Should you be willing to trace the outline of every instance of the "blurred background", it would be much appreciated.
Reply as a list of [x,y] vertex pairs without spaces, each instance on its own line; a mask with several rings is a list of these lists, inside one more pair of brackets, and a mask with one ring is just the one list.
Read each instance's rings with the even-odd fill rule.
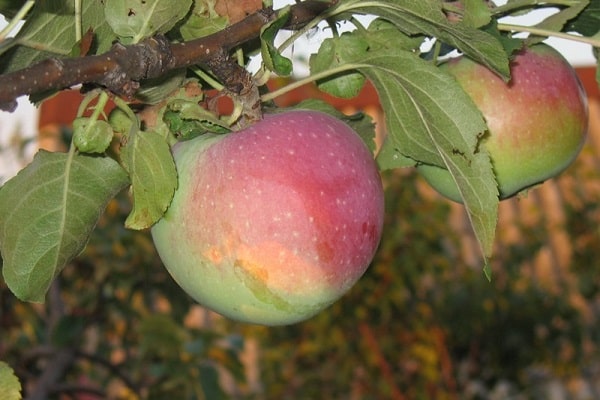
[[[600,399],[600,182],[600,96],[593,66],[586,60],[574,63],[588,93],[590,109],[589,139],[578,160],[564,173],[522,196],[502,202],[491,283],[484,278],[479,250],[463,208],[436,195],[411,169],[383,174],[387,210],[383,240],[372,266],[356,286],[336,304],[307,322],[287,327],[269,328],[231,322],[198,306],[178,288],[163,268],[147,232],[129,231],[122,226],[130,207],[126,192],[111,202],[83,254],[67,266],[53,285],[45,304],[20,303],[0,281],[0,359],[14,367],[30,399],[289,399]],[[60,151],[70,139],[70,125],[80,100],[78,91],[66,91],[35,109],[24,100],[18,114],[2,114],[0,121],[0,180],[6,180],[27,163],[38,147]],[[373,117],[382,132],[385,128],[374,88],[367,86],[355,100],[343,101],[322,95],[311,84],[277,99],[281,107],[308,98],[324,98],[345,113],[365,112]],[[274,88],[286,82],[274,78],[269,84]]]

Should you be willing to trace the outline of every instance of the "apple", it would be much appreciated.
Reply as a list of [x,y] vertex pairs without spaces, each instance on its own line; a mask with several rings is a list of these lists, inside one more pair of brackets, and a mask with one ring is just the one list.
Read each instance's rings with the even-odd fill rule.
[[[508,84],[487,68],[463,56],[451,60],[443,66],[455,78],[481,111],[488,125],[488,131],[481,141],[490,155],[498,186],[500,199],[508,198],[531,186],[556,176],[568,167],[578,155],[586,138],[588,118],[587,99],[585,92],[573,68],[556,50],[544,44],[538,44],[520,51],[511,62],[511,79]],[[457,187],[449,172],[445,168],[424,164],[416,168],[430,185],[443,195],[455,201],[463,202]]]
[[151,230],[156,247],[164,264],[177,283],[199,303],[231,319],[265,325],[285,325],[307,319],[335,302],[361,277],[371,262],[380,240],[383,222],[384,200],[381,179],[373,156],[356,132],[340,120],[321,112],[298,110],[271,115],[243,130],[223,135],[205,135],[174,145],[173,152],[179,176],[179,186],[165,215]]

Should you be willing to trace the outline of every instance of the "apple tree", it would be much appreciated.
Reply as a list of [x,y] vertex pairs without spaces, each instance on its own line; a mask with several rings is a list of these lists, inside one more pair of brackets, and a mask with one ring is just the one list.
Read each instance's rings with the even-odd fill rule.
[[[79,85],[83,94],[67,153],[40,151],[29,165],[0,188],[0,245],[3,279],[19,302],[44,302],[57,276],[77,261],[108,206],[124,195],[131,206],[123,227],[133,231],[151,231],[162,262],[178,284],[193,298],[232,319],[269,325],[287,324],[309,318],[336,301],[359,280],[372,260],[383,230],[383,190],[378,171],[416,167],[436,189],[464,205],[481,250],[483,275],[489,278],[499,202],[562,172],[577,155],[585,138],[587,126],[585,95],[570,65],[542,41],[553,36],[589,44],[595,50],[599,47],[600,5],[599,0],[511,1],[498,6],[491,1],[309,0],[274,9],[272,2],[181,1],[1,1],[0,10],[10,22],[0,35],[0,108],[12,112],[20,95],[39,103],[63,89]],[[374,126],[367,115],[343,115],[325,103],[309,99],[288,110],[276,107],[276,98],[302,85],[314,83],[324,92],[342,98],[356,97],[367,81],[375,87],[385,116],[384,136],[376,139]],[[298,39],[320,28],[331,35],[309,59],[310,75],[271,92],[266,87],[269,76],[290,76],[298,65],[285,54]],[[533,27],[509,24],[502,18],[541,10],[556,11]],[[223,113],[218,104],[226,97],[234,104],[231,112]],[[250,70],[250,59],[260,54],[260,67]],[[25,23],[14,37],[9,35],[21,20]]]

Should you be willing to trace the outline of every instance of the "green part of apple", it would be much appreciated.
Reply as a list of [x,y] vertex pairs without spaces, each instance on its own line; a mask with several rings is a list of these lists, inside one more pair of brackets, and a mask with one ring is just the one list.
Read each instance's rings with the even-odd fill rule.
[[384,200],[381,180],[372,154],[356,133],[342,121],[321,112],[309,111],[292,111],[269,116],[242,131],[216,136],[205,135],[177,144],[173,149],[179,176],[179,187],[166,214],[152,229],[152,235],[160,256],[175,281],[199,303],[231,319],[266,325],[284,325],[307,319],[335,302],[361,277],[370,264],[380,240],[383,222]]
[[[508,198],[529,187],[556,176],[570,165],[579,153],[585,141],[588,121],[587,97],[574,69],[556,50],[544,44],[539,44],[523,50],[511,62],[511,80],[508,84],[488,69],[465,57],[454,58],[443,66],[460,84],[481,111],[488,125],[488,131],[481,140],[491,158],[501,199]],[[429,184],[443,195],[457,202],[463,202],[458,188],[450,173],[442,167],[424,164],[416,167]]]

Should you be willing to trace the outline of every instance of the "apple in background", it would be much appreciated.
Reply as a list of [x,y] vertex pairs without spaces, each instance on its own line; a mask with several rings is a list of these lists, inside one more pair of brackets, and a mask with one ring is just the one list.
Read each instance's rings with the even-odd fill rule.
[[177,283],[199,303],[231,319],[266,325],[289,324],[307,319],[330,305],[344,294],[365,272],[379,244],[383,224],[384,202],[382,184],[373,156],[356,133],[345,123],[324,113],[312,111],[290,111],[267,116],[261,121],[241,131],[219,136],[206,135],[175,145],[173,149],[179,176],[179,187],[166,214],[152,229],[152,235],[161,259]]
[[[556,50],[544,44],[539,44],[520,51],[511,63],[511,80],[508,84],[488,69],[463,56],[451,60],[443,66],[458,82],[470,96],[485,117],[489,130],[482,141],[490,156],[498,184],[500,199],[511,197],[524,189],[557,175],[568,167],[579,153],[586,137],[588,119],[587,98],[583,88],[573,68]],[[416,168],[430,185],[443,195],[455,201],[462,202],[458,189],[450,173],[445,169],[435,166],[422,164]]]

